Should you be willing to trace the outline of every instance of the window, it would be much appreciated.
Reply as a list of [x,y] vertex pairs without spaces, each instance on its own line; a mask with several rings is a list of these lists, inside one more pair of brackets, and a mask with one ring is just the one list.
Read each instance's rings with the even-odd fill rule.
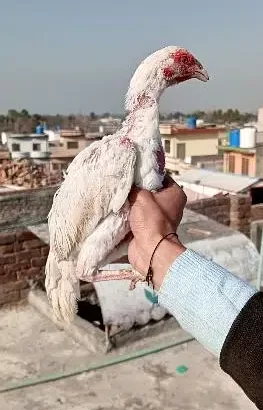
[[20,150],[20,144],[18,143],[13,143],[12,146],[12,151],[15,152],[19,152]]
[[242,167],[241,171],[242,175],[248,175],[249,173],[249,159],[247,158],[242,158]]
[[177,158],[181,159],[182,160],[186,159],[185,158],[185,143],[178,143],[177,146]]
[[41,149],[41,144],[39,143],[33,143],[33,151],[40,151]]
[[233,155],[229,155],[229,170],[228,168],[229,173],[235,173],[235,156]]
[[164,143],[164,148],[166,153],[170,153],[171,149],[171,145],[170,140],[165,140]]
[[68,141],[67,144],[67,148],[70,149],[74,149],[78,148],[78,141]]

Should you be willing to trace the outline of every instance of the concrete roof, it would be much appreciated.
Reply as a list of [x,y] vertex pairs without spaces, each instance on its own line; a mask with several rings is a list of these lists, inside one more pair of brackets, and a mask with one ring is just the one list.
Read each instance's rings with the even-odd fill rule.
[[7,133],[7,137],[10,138],[19,138],[23,139],[28,138],[39,138],[37,139],[44,138],[48,138],[48,134],[42,133],[44,134],[29,133],[21,134]]
[[[0,394],[0,407],[4,410],[67,410],[71,409],[78,410],[158,410],[193,409],[212,410],[234,410],[242,409],[251,410],[256,409],[236,383],[227,376],[220,368],[218,361],[196,341],[159,352],[157,348],[165,344],[178,343],[190,336],[180,329],[170,332],[160,331],[158,335],[149,336],[132,344],[126,342],[124,346],[107,354],[95,354],[84,345],[74,339],[67,333],[56,327],[52,321],[47,319],[30,305],[16,307],[12,310],[0,309],[1,336],[0,343],[1,361],[0,382],[2,390],[13,384],[23,384],[25,388]],[[47,377],[50,375],[61,375],[61,380],[53,381],[26,388],[25,380]],[[81,374],[82,369],[92,364],[96,365],[111,360],[119,360],[118,364]],[[127,361],[127,355],[133,354],[155,348],[158,353]],[[79,370],[80,374],[69,378],[62,375]],[[179,372],[181,365],[185,365],[185,373]]]
[[206,186],[224,191],[236,193],[240,193],[244,191],[253,185],[260,181],[260,178],[253,178],[245,176],[213,171],[202,169],[192,169],[181,173],[177,178],[178,180],[200,185]]

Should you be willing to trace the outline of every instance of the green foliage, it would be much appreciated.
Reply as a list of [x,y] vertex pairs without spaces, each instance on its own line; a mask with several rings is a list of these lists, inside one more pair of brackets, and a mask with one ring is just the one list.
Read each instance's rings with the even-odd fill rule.
[[97,115],[93,112],[91,112],[90,115],[89,114],[91,120],[96,120],[97,119]]
[[258,118],[255,113],[246,113],[248,112],[243,113],[236,109],[228,108],[230,109],[224,110],[220,109],[207,112],[199,110],[187,114],[179,112],[176,112],[165,115],[159,116],[163,120],[170,120],[174,119],[177,120],[180,118],[184,120],[189,116],[193,116],[199,119],[203,119],[205,121],[211,123],[221,124],[232,123],[237,123],[241,125],[247,122],[254,121]]
[[[28,110],[24,108],[20,111],[13,109],[9,109],[7,115],[0,115],[0,133],[4,131],[8,132],[21,133],[34,132],[37,125],[46,121],[49,127],[54,128],[59,125],[62,128],[73,128],[77,126],[87,130],[91,122],[98,120],[102,117],[107,117],[111,116],[111,113],[106,112],[101,115],[91,112],[88,114],[74,114],[64,115],[60,114],[52,115],[42,115],[38,113],[30,114]],[[208,123],[219,124],[233,124],[236,126],[241,126],[245,123],[256,120],[256,115],[252,113],[243,113],[236,109],[230,108],[226,110],[219,109],[211,111],[196,110],[196,111],[189,113],[185,113],[178,111],[166,114],[160,115],[160,120],[174,120],[184,122],[188,116],[194,116]],[[112,114],[112,116],[124,120],[124,115],[122,114]]]
[[19,118],[20,115],[19,112],[14,109],[9,109],[8,112],[7,117],[10,119],[15,119]]
[[26,109],[22,109],[20,113],[20,117],[27,118],[31,117],[30,116],[29,113]]

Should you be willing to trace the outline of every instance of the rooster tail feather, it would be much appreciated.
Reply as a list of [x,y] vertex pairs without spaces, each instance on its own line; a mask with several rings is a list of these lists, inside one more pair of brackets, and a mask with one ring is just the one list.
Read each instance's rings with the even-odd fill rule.
[[45,285],[49,301],[52,306],[55,317],[59,320],[63,320],[69,323],[73,321],[78,309],[78,305],[77,302],[80,297],[80,291],[79,282],[76,277],[74,264],[72,260],[60,261],[58,262],[55,258],[54,253],[50,252],[47,260],[45,273],[46,277],[45,281]]

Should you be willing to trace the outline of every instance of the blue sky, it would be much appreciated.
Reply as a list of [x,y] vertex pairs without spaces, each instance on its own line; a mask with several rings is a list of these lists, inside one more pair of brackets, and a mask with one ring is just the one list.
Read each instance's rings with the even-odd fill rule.
[[123,100],[130,77],[141,59],[157,49],[167,45],[181,45],[192,51],[209,71],[211,80],[206,84],[193,80],[167,91],[161,101],[161,111],[205,109],[236,107],[242,110],[254,110],[263,103],[263,0],[223,1],[216,2],[201,0],[196,1],[158,0],[103,0],[99,1],[79,0],[7,0],[0,0],[0,112],[6,112],[8,108],[20,109],[25,108],[31,112],[50,113],[86,113],[91,111],[100,112],[123,112]]

